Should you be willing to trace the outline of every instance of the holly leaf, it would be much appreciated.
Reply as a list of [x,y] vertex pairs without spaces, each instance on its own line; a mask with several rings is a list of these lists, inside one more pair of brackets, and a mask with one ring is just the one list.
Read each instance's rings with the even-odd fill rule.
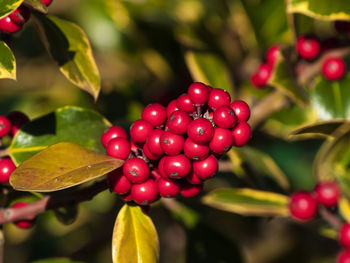
[[0,79],[4,79],[6,78],[16,80],[16,65],[15,58],[12,52],[5,42],[1,41],[0,42]]
[[69,188],[100,177],[115,169],[119,168],[123,164],[122,160],[117,159],[88,150],[76,144],[68,142],[61,142],[47,148],[25,161],[11,174],[10,183],[15,190],[23,191],[50,192]]
[[9,148],[10,155],[16,164],[20,164],[21,163],[35,154],[49,146],[59,142],[69,142],[76,143],[88,149],[101,153],[106,153],[100,141],[100,138],[104,130],[106,130],[110,125],[108,121],[95,111],[73,106],[66,106],[55,110],[55,111],[32,121],[26,125],[19,131],[18,131]]
[[131,262],[135,263],[152,262],[157,262],[159,258],[159,244],[157,232],[150,217],[143,213],[139,206],[132,206],[125,204],[119,212],[113,231],[112,250],[112,255],[113,263],[127,263]]
[[14,11],[16,9],[22,4],[23,0],[0,0],[0,19],[8,15]]
[[46,5],[40,0],[24,0],[23,2],[28,6],[29,6],[37,11],[38,11],[45,14],[48,12],[48,9]]

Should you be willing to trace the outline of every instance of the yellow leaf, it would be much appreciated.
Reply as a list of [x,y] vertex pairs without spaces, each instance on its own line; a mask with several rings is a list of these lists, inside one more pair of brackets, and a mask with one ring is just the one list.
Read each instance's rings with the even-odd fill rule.
[[340,197],[339,204],[338,203],[340,212],[344,219],[348,222],[350,222],[350,204],[347,198],[343,197],[341,199]]

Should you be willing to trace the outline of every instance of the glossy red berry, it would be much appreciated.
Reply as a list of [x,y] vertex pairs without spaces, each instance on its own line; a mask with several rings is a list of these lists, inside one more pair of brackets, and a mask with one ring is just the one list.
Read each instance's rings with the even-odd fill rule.
[[339,232],[339,240],[340,244],[347,248],[350,248],[350,224],[348,223],[344,223],[340,229]]
[[146,142],[143,146],[143,154],[150,160],[159,160],[161,157],[161,155],[158,155],[154,154],[150,151],[147,143]]
[[158,190],[157,183],[152,179],[148,179],[148,180],[142,183],[134,184],[132,185],[131,190],[132,197],[135,202],[140,205],[148,205],[157,200],[158,198]]
[[126,202],[131,202],[133,199],[131,192],[131,190],[127,193],[119,196]]
[[184,137],[180,135],[178,135],[168,131],[165,131],[161,137],[161,141],[160,143],[163,150],[167,155],[175,155],[179,154],[182,150],[184,145]]
[[107,155],[118,159],[125,160],[129,157],[130,151],[130,144],[128,140],[124,138],[115,138],[111,140],[110,141],[107,146],[106,151]]
[[296,47],[297,45],[297,51],[300,57],[310,60],[316,58],[319,54],[321,50],[321,45],[319,41],[315,38],[314,37],[310,37],[300,36],[297,41]]
[[131,183],[128,180],[123,174],[123,170],[124,169],[120,168],[109,173],[107,179],[111,189],[114,192],[121,195],[126,194],[130,191],[131,187]]
[[16,10],[12,12],[9,16],[13,22],[19,26],[21,26],[26,22],[27,22],[30,17],[31,13],[31,9],[23,5],[20,5]]
[[209,153],[209,149],[208,145],[196,143],[189,138],[187,138],[184,144],[184,152],[185,156],[189,158],[191,160],[201,160],[207,157]]
[[170,118],[171,114],[177,110],[179,110],[179,108],[177,106],[177,100],[175,99],[176,100],[172,100],[168,105],[166,109],[167,114],[167,118]]
[[333,81],[342,78],[345,73],[346,67],[344,60],[340,58],[336,57],[332,57],[325,60],[322,66],[322,73],[324,76],[326,78]]
[[201,184],[191,184],[186,181],[182,181],[181,184],[181,188],[180,193],[183,197],[188,198],[189,198],[193,197],[197,195],[202,191],[203,187],[203,183]]
[[23,113],[18,111],[13,111],[15,112],[11,112],[7,117],[10,122],[12,127],[11,132],[11,136],[14,137],[18,130],[24,125],[30,121],[27,115]]
[[214,129],[212,123],[207,119],[203,118],[199,118],[194,120],[188,125],[187,130],[187,134],[190,139],[195,142],[199,144],[203,144],[207,143],[211,140],[214,133]]
[[128,136],[126,132],[122,127],[118,126],[112,126],[103,133],[101,137],[101,142],[104,147],[107,147],[108,144],[111,139],[116,138],[123,138],[128,139]]
[[291,216],[296,219],[301,220],[309,220],[313,218],[316,214],[317,210],[317,202],[311,193],[304,191],[300,191],[295,193],[291,196],[289,203],[289,211]]
[[206,158],[206,159],[199,161],[195,161],[192,163],[192,167],[193,171],[200,179],[205,180],[206,180],[212,177],[217,173],[218,169],[218,162],[216,158],[212,155],[211,155]]
[[149,151],[156,155],[160,155],[164,154],[164,151],[161,146],[161,136],[163,135],[164,131],[160,129],[154,129],[150,134],[147,139],[146,143],[148,146]]
[[0,183],[8,183],[9,181],[10,176],[16,168],[15,164],[13,162],[10,158],[2,158],[4,159],[0,159]]
[[164,169],[164,164],[167,157],[168,156],[164,156],[159,160],[158,165],[158,170],[159,172],[161,177],[165,179],[169,179],[169,178]]
[[173,112],[169,118],[167,122],[167,126],[170,132],[177,134],[185,134],[187,130],[187,126],[190,124],[191,120],[191,119],[187,113],[180,110],[176,110],[178,111]]
[[47,6],[49,6],[52,2],[54,0],[40,0]]
[[241,122],[245,122],[249,120],[250,116],[250,109],[247,103],[241,100],[234,100],[230,105],[231,108],[234,112],[237,119]]
[[157,103],[155,103],[147,106],[146,106],[142,112],[142,119],[147,121],[152,125],[155,127],[158,127],[162,125],[165,121],[167,116],[166,112],[166,108],[161,105]]
[[134,121],[130,128],[130,137],[134,142],[139,143],[145,143],[147,138],[153,130],[153,127],[149,122],[142,119]]
[[135,157],[136,158],[131,158],[125,161],[124,165],[123,166],[123,173],[130,182],[135,183],[141,183],[147,180],[149,176],[149,168],[147,164],[143,159]]
[[[33,226],[35,222],[35,218],[30,220],[25,220],[15,221],[14,223],[18,228],[25,229],[31,228]],[[28,203],[26,202],[17,202],[11,207],[15,209],[16,209],[24,207],[28,205]]]
[[223,128],[227,128],[228,129],[234,127],[234,124],[235,126],[237,120],[234,112],[230,106],[222,106],[218,108],[217,108],[215,112],[213,114],[213,120],[216,126]]
[[11,130],[11,124],[7,117],[2,115],[0,115],[0,138],[10,134]]
[[234,146],[239,147],[240,147],[246,144],[249,140],[251,136],[251,129],[248,123],[244,122],[241,122],[237,124],[237,126],[233,129],[232,133],[234,141]]
[[197,106],[201,106],[205,104],[208,100],[209,96],[209,92],[207,86],[204,84],[199,82],[195,82],[190,85],[188,89],[188,94],[190,99],[196,107]]
[[265,58],[266,58],[267,63],[271,65],[272,66],[274,66],[277,60],[280,53],[280,47],[277,45],[273,45],[267,50]]
[[208,106],[214,111],[221,106],[227,105],[228,106],[230,104],[231,100],[230,94],[226,91],[222,89],[212,89],[209,94],[208,102]]
[[193,171],[193,169],[185,178],[187,181],[188,182],[191,184],[202,184],[204,180],[203,180],[196,175]]
[[2,31],[6,33],[11,34],[18,32],[22,27],[23,26],[18,25],[12,21],[12,20],[9,16],[3,17],[5,18],[0,19],[0,31]]
[[164,170],[166,174],[169,178],[176,179],[182,178],[186,176],[190,173],[191,169],[191,163],[189,159],[184,155],[182,154],[181,154],[173,156],[169,156],[165,159],[164,164]]
[[269,64],[265,63],[263,64],[261,64],[256,71],[251,77],[251,83],[254,87],[259,88],[266,86],[268,82],[272,72],[272,68]]
[[168,179],[168,180],[162,178],[157,181],[158,189],[160,196],[168,198],[172,198],[177,196],[180,192],[180,183],[175,180]]
[[329,181],[330,182],[321,182],[316,186],[314,191],[317,201],[321,204],[327,207],[329,207],[336,206],[338,202],[340,193],[340,190],[337,183]]
[[214,129],[214,134],[212,139],[209,144],[209,147],[212,152],[218,154],[222,154],[230,150],[233,144],[234,140],[231,130],[218,127]]
[[182,94],[181,97],[180,95],[176,101],[176,104],[178,109],[183,111],[187,113],[191,113],[195,111],[195,108],[193,103],[189,97],[189,95],[187,94]]
[[350,263],[350,250],[344,249],[346,250],[342,250],[337,256],[336,263]]

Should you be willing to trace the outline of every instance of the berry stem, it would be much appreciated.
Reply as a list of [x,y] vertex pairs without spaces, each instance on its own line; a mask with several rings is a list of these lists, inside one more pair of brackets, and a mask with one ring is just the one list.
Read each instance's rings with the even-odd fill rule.
[[320,207],[319,209],[319,213],[323,219],[327,221],[332,227],[339,230],[342,225],[343,224],[339,217],[332,213],[326,208],[324,207]]
[[9,156],[9,151],[7,147],[6,149],[4,149],[0,150],[0,158],[4,157]]

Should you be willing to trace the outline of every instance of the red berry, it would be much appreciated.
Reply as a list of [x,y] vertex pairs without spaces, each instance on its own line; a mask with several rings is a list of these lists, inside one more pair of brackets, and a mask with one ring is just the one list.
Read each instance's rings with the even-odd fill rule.
[[280,47],[277,45],[273,45],[267,50],[265,58],[266,58],[267,63],[271,65],[272,66],[274,66],[280,53]]
[[338,202],[339,198],[340,191],[337,183],[333,182],[322,182],[318,184],[317,185],[314,191],[316,196],[316,200],[321,204],[327,207],[329,207],[336,206]]
[[339,231],[339,240],[340,244],[347,248],[350,248],[350,224],[348,223],[344,223]]
[[157,103],[153,103],[155,104],[151,104],[144,108],[144,109],[142,112],[142,119],[147,121],[155,127],[158,127],[165,123],[166,117],[166,108],[161,105]]
[[12,12],[9,16],[13,22],[17,24],[18,26],[22,26],[25,22],[27,22],[30,17],[31,13],[31,9],[23,5],[20,5],[17,9]]
[[5,18],[0,19],[0,31],[2,31],[6,33],[11,34],[18,32],[22,27],[23,26],[18,25],[12,21],[10,17],[9,16],[3,17]]
[[54,0],[40,0],[47,6],[49,6],[52,2]]
[[341,78],[344,74],[346,69],[345,62],[340,58],[336,57],[332,57],[325,60],[322,66],[322,72],[325,78],[326,78],[330,80],[337,80]]
[[143,154],[150,160],[159,160],[161,157],[161,155],[158,155],[154,154],[150,151],[147,143],[146,142],[143,146]]
[[350,250],[342,250],[337,256],[337,261],[335,262],[340,263],[350,263]]
[[164,170],[166,174],[169,178],[173,178],[177,179],[182,178],[188,175],[191,170],[191,163],[188,158],[184,155],[182,154],[181,154],[173,156],[169,156],[165,159],[164,164]]
[[203,118],[199,118],[194,120],[188,125],[187,130],[187,134],[189,138],[193,141],[200,144],[204,144],[210,141],[212,138],[214,131],[212,124],[208,119]]
[[195,108],[193,103],[189,97],[189,95],[187,94],[182,94],[181,97],[180,95],[176,101],[176,104],[178,109],[183,111],[187,113],[191,113],[195,111]]
[[175,99],[176,100],[172,100],[168,105],[166,109],[167,114],[167,118],[170,118],[171,114],[177,110],[179,110],[179,108],[177,106],[177,100]]
[[230,105],[231,109],[233,110],[235,114],[237,119],[241,122],[245,122],[249,120],[250,114],[250,109],[247,103],[241,100],[234,100]]
[[145,143],[147,138],[153,130],[153,127],[149,122],[142,119],[134,121],[130,128],[130,137],[134,142],[139,143]]
[[184,197],[188,198],[193,197],[197,195],[201,192],[203,188],[203,184],[198,184],[194,185],[189,183],[186,181],[182,181],[181,183],[181,187],[180,194]]
[[11,131],[11,124],[7,117],[6,117],[2,115],[0,115],[0,138],[5,136],[9,134]]
[[16,168],[15,164],[13,162],[10,158],[2,158],[4,159],[0,159],[0,183],[8,183],[9,181],[10,176]]
[[11,136],[14,137],[18,130],[24,125],[30,121],[28,117],[28,116],[23,113],[18,111],[13,111],[15,112],[11,112],[7,117],[11,124],[12,125]]
[[128,136],[126,132],[122,127],[118,126],[112,126],[103,133],[101,137],[101,142],[105,148],[108,144],[110,140],[111,140],[114,138],[123,138],[128,139]]
[[254,87],[258,88],[266,86],[268,82],[272,72],[272,69],[270,65],[266,63],[265,64],[261,64],[254,74],[251,77],[251,83]]
[[187,181],[188,182],[191,184],[202,184],[203,182],[203,180],[196,175],[193,171],[193,169],[185,178]]
[[161,137],[161,141],[160,143],[163,150],[167,155],[175,155],[179,154],[182,150],[184,145],[184,137],[180,135],[178,135],[168,131],[165,131]]
[[120,168],[109,173],[107,179],[111,189],[114,192],[121,195],[126,194],[130,191],[131,187],[131,183],[128,180],[123,174],[123,170],[124,169]]
[[140,183],[132,185],[131,191],[132,197],[135,202],[140,205],[148,205],[157,200],[158,196],[158,190],[156,182],[152,179],[148,179],[148,180],[142,183]]
[[191,160],[201,160],[207,157],[209,153],[209,148],[207,145],[203,144],[198,144],[193,141],[189,138],[187,138],[184,144],[184,154]]
[[130,151],[130,144],[128,140],[123,138],[115,138],[111,140],[110,141],[107,146],[106,151],[107,155],[118,159],[125,160],[129,157]]
[[224,128],[231,128],[235,125],[237,120],[234,112],[230,106],[222,106],[216,109],[216,110],[213,114],[213,120],[215,124],[219,127]]
[[167,126],[170,132],[177,134],[185,134],[187,130],[187,127],[191,121],[191,119],[187,113],[180,110],[176,110],[178,111],[173,112],[167,122]]
[[154,129],[150,134],[147,139],[146,145],[147,143],[148,147],[148,150],[149,148],[150,152],[156,155],[160,155],[164,154],[164,151],[161,146],[161,136],[163,135],[164,131],[159,129]]
[[305,191],[301,191],[294,193],[291,197],[289,203],[289,210],[292,217],[299,220],[308,220],[312,219],[315,215],[317,211],[317,202],[311,194]]
[[129,202],[133,200],[132,193],[131,195],[131,190],[127,193],[119,196],[126,202]]
[[231,130],[218,127],[214,129],[214,134],[212,139],[209,144],[209,147],[212,152],[218,154],[222,154],[230,150],[233,144],[234,140]]
[[230,94],[226,91],[222,89],[212,89],[209,94],[208,102],[208,106],[214,111],[221,106],[230,104],[231,100]]
[[141,183],[147,180],[149,176],[149,168],[146,162],[143,160],[139,158],[135,157],[136,158],[131,158],[125,161],[124,165],[123,166],[123,173],[130,182],[135,183]]
[[192,165],[193,169],[193,171],[200,179],[205,180],[206,180],[212,177],[217,173],[218,167],[218,162],[216,158],[212,155],[210,155],[210,156],[203,160],[199,161],[194,161]]
[[207,86],[204,84],[199,82],[195,82],[190,85],[188,89],[188,94],[190,99],[194,104],[196,106],[201,106],[205,104],[208,100],[209,96],[209,92]]
[[246,144],[249,140],[251,136],[251,129],[248,123],[244,122],[240,122],[233,130],[232,133],[234,141],[234,144],[236,147],[240,147]]
[[164,169],[164,164],[167,157],[168,156],[164,156],[159,160],[158,165],[158,170],[162,178],[166,179],[170,179],[169,178]]
[[[29,220],[25,220],[15,221],[14,224],[18,227],[23,229],[27,229],[32,227],[34,225],[35,219],[36,218]],[[29,204],[26,202],[18,202],[13,205],[12,208],[16,209],[27,206]]]
[[157,181],[157,182],[159,193],[162,197],[171,198],[176,197],[180,192],[180,185],[177,181],[169,179],[167,180],[162,178]]
[[297,41],[297,45],[296,43],[298,53],[302,58],[310,60],[316,58],[319,54],[321,50],[321,46],[319,41],[315,38],[311,37],[300,36]]

